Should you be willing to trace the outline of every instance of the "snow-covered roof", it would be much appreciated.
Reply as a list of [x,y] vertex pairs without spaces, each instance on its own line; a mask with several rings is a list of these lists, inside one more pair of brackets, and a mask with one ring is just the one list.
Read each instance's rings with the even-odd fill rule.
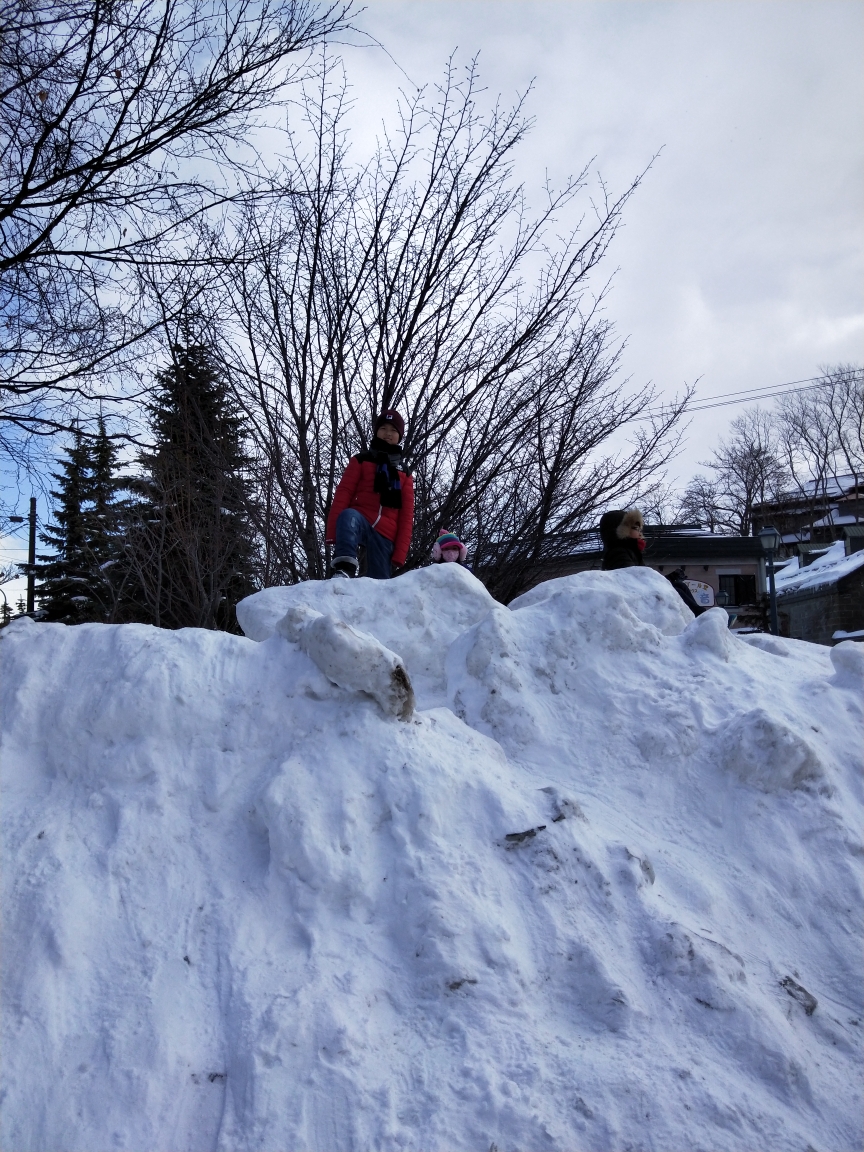
[[839,501],[858,498],[864,485],[864,474],[849,474],[805,481],[793,488],[781,492],[777,498],[764,501],[756,506],[761,514],[784,510],[791,511],[795,506],[804,509],[811,506],[814,501]]
[[783,495],[788,499],[802,494],[808,498],[824,496],[835,498],[847,494],[852,489],[861,484],[864,479],[860,474],[849,473],[837,476],[807,481],[802,484],[800,489]]
[[800,567],[798,557],[794,557],[776,571],[775,577],[778,596],[789,593],[812,589],[832,584],[864,565],[864,549],[846,557],[844,541],[837,541],[826,549],[824,553],[806,567]]
[[860,518],[850,513],[843,513],[839,511],[837,507],[833,507],[826,516],[814,521],[813,527],[850,525],[850,526],[860,522]]

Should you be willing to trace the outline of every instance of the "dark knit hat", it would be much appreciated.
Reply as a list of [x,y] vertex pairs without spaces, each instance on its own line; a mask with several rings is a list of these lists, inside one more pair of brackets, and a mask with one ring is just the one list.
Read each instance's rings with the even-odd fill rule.
[[382,412],[377,418],[374,425],[374,431],[376,434],[381,426],[386,423],[391,424],[397,431],[401,440],[404,435],[405,424],[403,419],[399,412],[395,410],[389,409]]

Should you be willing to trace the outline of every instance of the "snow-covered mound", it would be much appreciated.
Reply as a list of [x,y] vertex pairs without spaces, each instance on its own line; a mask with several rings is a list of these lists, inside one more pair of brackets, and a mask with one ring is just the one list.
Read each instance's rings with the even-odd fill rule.
[[402,657],[423,707],[446,703],[445,658],[452,641],[497,605],[484,586],[465,569],[457,565],[436,565],[406,574],[395,583],[368,579],[351,580],[311,581],[288,587],[268,588],[243,600],[236,611],[245,635],[259,642],[272,636],[290,608],[309,608],[331,616],[371,635]]
[[[583,574],[544,584],[504,609],[464,570],[449,564],[381,583],[364,580],[267,590],[241,605],[242,625],[261,642],[204,631],[16,622],[3,635],[3,1051],[2,1148],[12,1150],[208,1150],[475,1149],[848,1150],[862,1147],[862,723],[864,651],[849,641],[832,649],[764,636],[734,638],[720,609],[693,620],[667,581],[649,569]],[[391,695],[403,677],[413,685],[415,712]]]

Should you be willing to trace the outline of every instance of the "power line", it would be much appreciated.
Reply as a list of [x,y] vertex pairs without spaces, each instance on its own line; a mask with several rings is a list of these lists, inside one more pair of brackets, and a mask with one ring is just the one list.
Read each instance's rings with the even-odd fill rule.
[[[726,394],[722,396],[701,398],[692,411],[706,410],[711,408],[763,399],[767,399],[832,385],[835,381],[817,377],[808,380],[790,382],[780,385],[768,386],[758,389],[751,389],[740,392]],[[862,372],[856,372],[855,376],[860,377]]]
[[[815,388],[830,386],[835,381],[819,377],[765,386],[699,398],[695,404],[687,408],[687,414],[743,403],[750,403],[765,399],[769,399],[800,392]],[[639,419],[655,417],[662,418],[670,412],[669,406],[646,411]],[[864,370],[857,370],[851,374],[860,379]]]
[[764,385],[732,392],[718,394],[701,398],[700,403],[704,401],[722,400],[745,395],[769,391],[779,388],[790,388],[798,386],[806,387],[815,384],[826,383],[824,377],[819,376],[778,384]]
[[688,410],[694,412],[704,411],[732,405],[770,399],[804,391],[821,386],[817,384],[811,384],[800,387],[793,387],[763,392],[757,395],[736,397],[709,403],[698,403]]

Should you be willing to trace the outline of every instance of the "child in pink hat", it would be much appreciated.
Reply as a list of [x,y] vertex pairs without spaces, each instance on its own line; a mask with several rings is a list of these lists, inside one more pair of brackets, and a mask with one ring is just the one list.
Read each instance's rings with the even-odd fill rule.
[[441,529],[432,550],[432,563],[438,563],[455,562],[464,564],[467,557],[467,548],[459,539],[458,534]]

